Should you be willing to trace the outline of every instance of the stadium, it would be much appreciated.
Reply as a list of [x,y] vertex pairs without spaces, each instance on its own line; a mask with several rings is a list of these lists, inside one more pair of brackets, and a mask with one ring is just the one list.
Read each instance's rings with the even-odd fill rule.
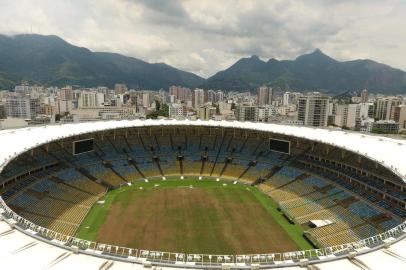
[[405,141],[338,130],[259,123],[228,121],[151,120],[125,120],[43,126],[0,131],[0,183],[1,187],[0,212],[0,269],[19,268],[27,264],[32,269],[135,269],[150,267],[209,269],[258,269],[262,268],[309,269],[404,269],[406,262],[406,189],[406,145]]

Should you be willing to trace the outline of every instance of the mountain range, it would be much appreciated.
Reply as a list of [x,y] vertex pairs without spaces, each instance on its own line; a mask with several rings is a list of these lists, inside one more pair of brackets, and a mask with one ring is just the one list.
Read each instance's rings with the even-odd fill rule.
[[93,52],[85,48],[74,46],[56,36],[28,35],[7,36],[0,35],[0,89],[10,88],[24,80],[32,84],[38,84],[50,86],[76,85],[85,87],[104,86],[113,87],[115,83],[125,83],[132,88],[139,89],[154,89],[167,88],[172,85],[181,85],[189,87],[194,87],[204,83],[204,79],[192,73],[183,71],[162,63],[151,64],[135,58],[113,53],[99,52]]
[[294,60],[281,60],[271,59],[266,62],[260,59],[256,56],[241,59],[227,69],[219,72],[207,80],[204,85],[204,88],[219,88],[232,90],[251,89],[265,84],[283,89],[316,90],[324,90],[328,92],[337,93],[352,90],[360,90],[365,88],[372,92],[389,93],[406,93],[406,72],[371,60],[357,60],[342,62],[336,60],[326,55],[321,50],[317,49],[311,53],[299,56]]
[[150,63],[134,58],[114,53],[102,52],[93,52],[88,49],[72,45],[57,36],[48,36],[25,34],[24,35],[8,36],[0,35],[0,89],[10,89],[24,80],[32,84],[39,84],[49,86],[55,86],[74,85],[84,87],[89,87],[102,85],[112,87],[117,83],[124,83],[135,89],[166,89],[172,85],[180,85],[188,87],[200,87],[206,89],[219,89],[240,91],[247,90],[253,90],[260,85],[266,85],[283,89],[300,90],[315,90],[336,93],[367,88],[371,92],[375,92],[391,94],[406,93],[406,72],[371,60],[338,61],[328,56],[318,49],[311,53],[302,55],[293,60],[278,60],[273,58],[267,61],[263,61],[255,55],[248,58],[242,58],[230,67],[206,79],[189,72],[183,71],[163,63]]

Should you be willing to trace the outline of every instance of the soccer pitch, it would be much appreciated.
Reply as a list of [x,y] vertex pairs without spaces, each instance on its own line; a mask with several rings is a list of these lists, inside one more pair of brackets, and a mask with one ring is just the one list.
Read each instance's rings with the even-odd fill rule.
[[199,180],[195,177],[187,177],[182,180],[177,177],[164,180],[137,181],[131,186],[127,186],[108,192],[104,199],[104,204],[95,204],[81,225],[77,233],[78,237],[88,240],[140,249],[174,252],[219,254],[239,254],[281,252],[302,249],[309,249],[313,247],[302,237],[303,231],[300,226],[291,224],[280,213],[275,202],[256,188],[247,185],[211,179]]

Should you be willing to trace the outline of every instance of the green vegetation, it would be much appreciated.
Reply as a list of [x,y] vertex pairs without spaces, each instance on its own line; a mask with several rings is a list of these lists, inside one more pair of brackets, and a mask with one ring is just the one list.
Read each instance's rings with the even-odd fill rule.
[[382,134],[384,134],[384,130],[380,128],[372,128],[371,133]]
[[165,117],[169,117],[169,106],[166,104],[162,104],[162,106],[161,106],[160,102],[156,100],[155,102],[156,106],[156,111],[150,113],[145,117],[148,119],[156,119],[160,116]]
[[77,234],[78,238],[136,248],[155,250],[164,250],[176,252],[233,254],[242,253],[280,252],[301,249],[309,249],[313,247],[302,237],[303,231],[299,225],[290,224],[277,209],[277,204],[269,197],[256,188],[242,184],[234,184],[230,182],[210,180],[199,180],[195,177],[190,177],[183,180],[172,177],[165,181],[160,180],[138,181],[131,186],[126,186],[108,193],[103,204],[95,204],[79,228]]

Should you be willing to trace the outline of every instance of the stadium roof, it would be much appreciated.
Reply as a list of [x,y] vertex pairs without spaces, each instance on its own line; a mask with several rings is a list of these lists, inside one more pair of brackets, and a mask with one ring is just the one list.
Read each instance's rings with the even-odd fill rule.
[[[98,270],[103,269],[118,270],[129,269],[136,270],[147,269],[141,264],[118,261],[107,258],[78,253],[77,254],[71,250],[58,247],[31,237],[19,231],[0,219],[0,269],[22,269],[35,270],[44,269],[59,270],[82,269]],[[405,265],[406,251],[406,240],[403,239],[385,248],[374,250],[370,250],[371,252],[359,255],[352,259],[349,257],[336,260],[322,261],[318,262],[314,260],[315,265],[314,269],[339,270],[343,269],[350,270],[368,269],[372,270],[385,269],[404,269]],[[288,266],[279,264],[277,269],[294,270],[306,269],[299,266]],[[185,269],[194,267],[192,265],[176,265]],[[160,269],[179,269],[181,268],[169,267],[160,267]],[[202,266],[201,269],[208,268]],[[307,269],[313,269],[312,266]]]
[[400,176],[405,183],[406,181],[406,141],[339,130],[314,128],[310,127],[281,125],[276,124],[245,122],[229,121],[211,121],[169,120],[122,120],[118,121],[104,121],[80,123],[51,125],[7,130],[0,131],[0,172],[7,163],[15,157],[24,152],[39,145],[47,143],[51,141],[85,133],[94,132],[111,129],[131,127],[184,125],[193,126],[225,127],[236,128],[244,128],[253,130],[264,131],[298,137],[320,142],[335,146],[358,153],[378,162]]

